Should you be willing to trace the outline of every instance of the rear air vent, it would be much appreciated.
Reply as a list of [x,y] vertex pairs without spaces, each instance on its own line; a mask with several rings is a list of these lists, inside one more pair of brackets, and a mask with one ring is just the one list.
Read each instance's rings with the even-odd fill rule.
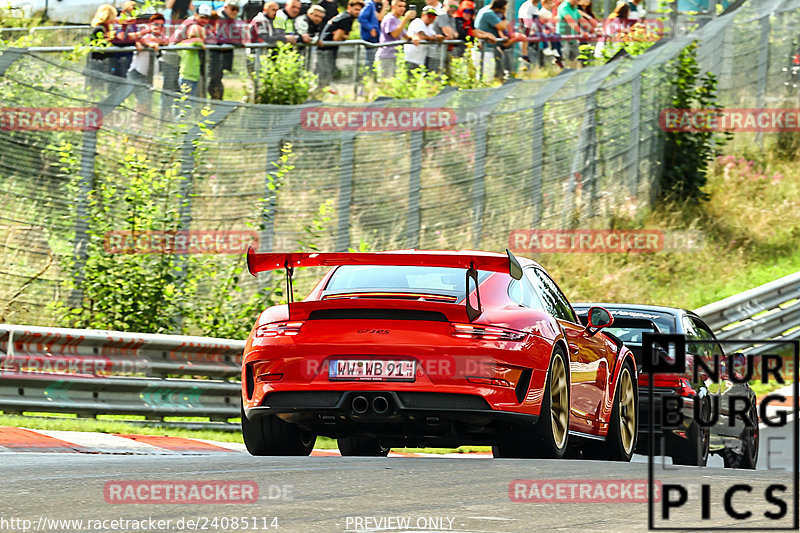
[[443,313],[434,311],[422,310],[392,309],[321,309],[312,311],[309,315],[308,320],[358,319],[381,320],[408,320],[448,322],[447,317]]

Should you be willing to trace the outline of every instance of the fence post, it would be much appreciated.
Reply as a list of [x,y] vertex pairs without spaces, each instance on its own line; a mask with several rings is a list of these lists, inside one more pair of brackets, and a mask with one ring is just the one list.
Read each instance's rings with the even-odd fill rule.
[[337,231],[335,241],[335,251],[339,252],[346,251],[350,246],[350,212],[352,201],[352,184],[354,157],[354,134],[348,134],[341,137],[339,181],[337,212]]
[[[85,130],[82,135],[81,158],[79,176],[78,193],[75,199],[76,210],[75,227],[75,236],[73,242],[75,261],[73,268],[75,282],[68,298],[69,305],[77,307],[81,305],[83,294],[81,287],[84,277],[84,270],[88,256],[88,223],[89,193],[94,187],[95,167],[95,160],[98,132],[97,130]],[[124,101],[132,92],[132,86],[126,83],[114,84],[111,94],[98,105],[102,113],[103,118]]]
[[628,190],[630,195],[636,196],[638,192],[640,157],[640,153],[639,149],[640,143],[641,94],[641,74],[637,74],[637,76],[633,79],[631,89],[632,93],[631,104],[630,132],[628,156]]
[[488,153],[487,133],[488,123],[488,118],[496,106],[500,104],[520,80],[512,77],[500,87],[496,88],[490,95],[477,106],[479,110],[479,118],[475,135],[475,166],[472,185],[472,237],[474,249],[479,249],[482,238],[485,192],[485,164]]
[[541,225],[542,208],[543,147],[544,137],[544,109],[549,99],[559,90],[576,74],[577,70],[571,69],[564,71],[546,84],[534,97],[534,113],[532,125],[532,134],[533,148],[532,152],[531,197],[533,209],[532,228],[537,228]]
[[[413,248],[419,247],[420,239],[421,214],[420,205],[421,188],[422,152],[424,144],[424,131],[420,130],[411,131],[409,145],[410,155],[407,222],[406,231],[406,246]],[[429,107],[443,107],[453,94],[457,92],[456,87],[448,86],[426,102]]]
[[[770,23],[770,14],[766,14],[760,19],[761,31],[759,46],[757,73],[757,95],[756,108],[763,109],[766,99],[768,69],[769,67],[769,45]],[[758,144],[763,146],[763,132],[759,131],[756,135],[756,139]]]

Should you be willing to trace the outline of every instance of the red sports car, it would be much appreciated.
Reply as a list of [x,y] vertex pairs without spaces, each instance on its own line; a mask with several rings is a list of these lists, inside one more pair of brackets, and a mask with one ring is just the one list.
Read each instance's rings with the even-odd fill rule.
[[[568,445],[581,447],[585,455],[628,461],[635,447],[638,410],[637,368],[632,354],[619,340],[600,331],[614,321],[609,312],[597,306],[589,311],[589,326],[583,326],[565,296],[544,269],[533,261],[504,254],[475,251],[427,251],[409,250],[373,253],[257,253],[249,249],[247,259],[250,273],[286,269],[288,303],[263,310],[246,343],[242,369],[243,405],[242,428],[246,448],[254,455],[309,455],[318,434],[336,438],[342,455],[386,455],[390,447],[427,446],[492,445],[495,457],[563,457]],[[331,266],[329,270],[303,302],[292,302],[291,279],[294,267]]]

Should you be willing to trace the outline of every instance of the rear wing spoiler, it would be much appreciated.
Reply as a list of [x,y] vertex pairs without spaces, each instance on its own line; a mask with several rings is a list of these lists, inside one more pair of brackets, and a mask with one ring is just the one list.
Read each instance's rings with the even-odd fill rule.
[[[255,277],[259,272],[283,269],[286,271],[287,292],[288,303],[293,302],[291,279],[295,267],[325,266],[359,265],[420,266],[466,268],[466,292],[465,303],[470,322],[481,314],[481,306],[477,286],[477,270],[507,273],[517,280],[522,278],[522,268],[515,256],[506,248],[506,257],[479,251],[472,251],[459,253],[428,251],[424,252],[408,251],[382,252],[262,253],[258,253],[250,246],[247,253],[247,264],[249,272]],[[477,308],[473,307],[469,301],[469,282],[472,278],[476,290]]]

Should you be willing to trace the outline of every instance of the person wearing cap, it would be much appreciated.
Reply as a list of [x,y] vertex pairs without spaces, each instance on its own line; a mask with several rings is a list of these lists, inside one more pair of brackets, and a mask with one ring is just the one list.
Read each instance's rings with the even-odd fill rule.
[[[238,0],[225,0],[217,22],[217,28],[212,38],[215,44],[223,45],[228,44],[243,45],[247,34],[243,21],[239,20],[240,5]],[[210,50],[209,55],[209,70],[208,91],[210,98],[220,100],[224,98],[224,87],[222,80],[225,71],[233,71],[234,50]]]
[[[418,41],[440,41],[444,40],[444,35],[437,34],[434,25],[437,15],[436,7],[428,5],[423,8],[420,18],[415,19],[409,25],[407,33]],[[429,50],[429,46],[416,43],[404,44],[405,58],[409,71],[426,65],[426,61]]]

